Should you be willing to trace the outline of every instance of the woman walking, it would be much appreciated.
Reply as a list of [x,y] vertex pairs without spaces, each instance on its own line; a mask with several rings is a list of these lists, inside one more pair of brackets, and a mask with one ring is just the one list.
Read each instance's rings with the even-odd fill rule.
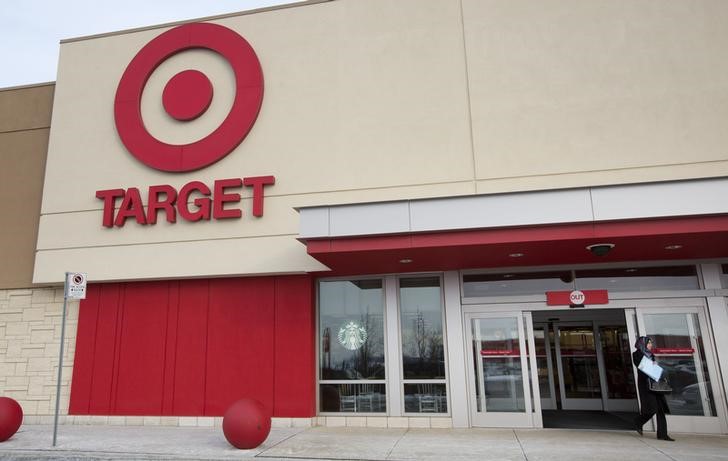
[[[639,416],[635,420],[635,429],[640,435],[644,434],[642,428],[645,423],[651,419],[653,415],[657,414],[657,438],[661,440],[670,441],[675,441],[667,434],[667,424],[665,414],[670,412],[664,395],[650,391],[648,382],[651,378],[638,368],[638,390],[641,403],[641,411]],[[637,339],[635,346],[636,350],[632,354],[634,364],[637,368],[644,357],[655,362],[655,357],[652,351],[653,345],[651,338],[643,336]]]

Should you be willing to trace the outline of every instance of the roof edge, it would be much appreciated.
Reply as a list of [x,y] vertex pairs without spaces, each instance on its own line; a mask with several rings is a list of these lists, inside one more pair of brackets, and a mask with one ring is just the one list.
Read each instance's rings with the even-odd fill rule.
[[0,92],[5,91],[21,90],[26,89],[45,86],[51,86],[57,83],[54,81],[45,82],[26,84],[18,85],[6,87],[0,87]]
[[302,0],[294,3],[290,3],[236,12],[197,18],[193,18],[165,23],[149,26],[144,26],[117,31],[70,38],[60,40],[60,44],[64,44],[94,39],[126,34],[169,27],[192,22],[203,22],[216,20],[265,12],[299,7],[322,3],[330,2],[334,0]]

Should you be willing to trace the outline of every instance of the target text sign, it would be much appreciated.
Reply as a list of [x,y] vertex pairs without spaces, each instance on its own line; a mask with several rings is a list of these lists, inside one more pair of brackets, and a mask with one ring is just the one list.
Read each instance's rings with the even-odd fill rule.
[[[252,189],[253,208],[251,213],[256,217],[263,217],[264,187],[275,183],[275,176],[262,176],[260,177],[232,178],[214,181],[212,189],[201,181],[194,181],[187,183],[178,192],[172,185],[158,185],[149,187],[147,192],[146,213],[140,190],[136,188],[100,190],[96,192],[96,197],[104,202],[102,223],[104,227],[123,227],[127,219],[132,218],[139,224],[156,224],[158,211],[164,211],[167,223],[175,223],[177,215],[185,220],[193,222],[202,220],[238,218],[242,217],[242,211],[238,208],[225,208],[226,204],[238,203],[242,198],[241,194],[233,191],[246,187]],[[117,200],[121,200],[119,207],[116,207]]]

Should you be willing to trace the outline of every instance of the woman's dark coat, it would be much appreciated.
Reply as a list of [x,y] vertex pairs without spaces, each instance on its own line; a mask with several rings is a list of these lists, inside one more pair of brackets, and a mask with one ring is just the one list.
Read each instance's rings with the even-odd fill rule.
[[[650,378],[644,373],[638,370],[638,380],[637,384],[642,411],[643,414],[652,413],[656,413],[659,405],[661,406],[665,414],[669,414],[670,411],[666,401],[665,395],[654,393],[649,390],[648,381]],[[635,350],[632,355],[634,365],[638,367],[644,355],[640,350]]]

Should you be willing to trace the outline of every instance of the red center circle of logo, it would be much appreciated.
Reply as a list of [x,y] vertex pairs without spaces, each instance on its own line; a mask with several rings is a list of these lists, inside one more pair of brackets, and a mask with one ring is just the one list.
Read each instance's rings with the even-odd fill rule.
[[177,74],[169,80],[164,89],[162,95],[163,106],[166,112],[173,118],[180,121],[187,121],[195,119],[204,113],[210,105],[213,95],[213,88],[211,83],[207,77],[202,73],[196,70],[186,70]]
[[[120,138],[128,151],[144,164],[163,171],[180,172],[196,170],[216,162],[236,148],[252,128],[261,107],[263,95],[263,76],[259,61],[254,51],[247,41],[235,32],[220,25],[205,23],[193,23],[180,26],[163,33],[145,45],[129,63],[118,85],[114,105],[115,124]],[[144,126],[140,107],[143,90],[150,76],[159,65],[174,54],[193,48],[208,49],[218,53],[228,61],[234,71],[236,88],[234,100],[230,111],[222,123],[211,133],[202,139],[188,144],[176,145],[164,143],[151,135]]]

